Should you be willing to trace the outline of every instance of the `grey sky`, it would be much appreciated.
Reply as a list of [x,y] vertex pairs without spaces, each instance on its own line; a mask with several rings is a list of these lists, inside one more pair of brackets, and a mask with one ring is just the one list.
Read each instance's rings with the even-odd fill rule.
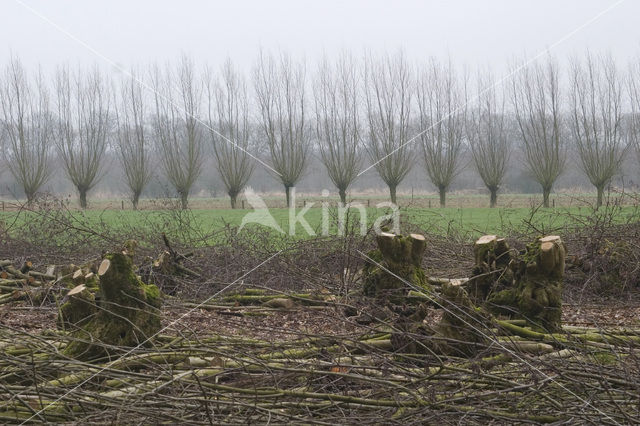
[[[0,62],[4,62],[11,52],[17,53],[27,65],[41,63],[46,69],[64,62],[87,64],[105,62],[23,6],[23,2],[112,60],[124,66],[176,59],[184,51],[200,63],[218,64],[228,55],[245,70],[251,65],[259,48],[284,50],[313,60],[326,51],[330,56],[345,48],[357,53],[365,49],[392,51],[401,46],[411,60],[449,55],[456,64],[489,65],[501,73],[514,56],[532,55],[549,46],[611,5],[616,0],[579,0],[399,1],[343,1],[263,0],[245,1],[111,0],[107,1],[53,0],[0,0],[0,14],[4,17],[0,30],[0,39],[4,50]],[[554,52],[560,58],[583,52],[588,48],[594,51],[611,50],[615,57],[625,60],[640,53],[640,1],[626,0],[556,48]]]

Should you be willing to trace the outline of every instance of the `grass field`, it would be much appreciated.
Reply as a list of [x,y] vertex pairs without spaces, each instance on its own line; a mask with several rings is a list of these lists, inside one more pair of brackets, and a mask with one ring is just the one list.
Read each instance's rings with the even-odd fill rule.
[[[550,197],[550,202],[556,207],[584,207],[595,204],[596,194],[576,191],[554,193]],[[490,206],[488,194],[455,192],[447,195],[447,207],[454,208],[482,208]],[[529,208],[542,204],[542,194],[522,194],[507,193],[498,195],[498,208]],[[417,193],[413,195],[404,193],[398,195],[398,206],[410,208],[439,208],[439,198],[438,194]],[[213,198],[193,197],[189,198],[189,207],[194,210],[207,210],[230,209],[229,197],[224,196]],[[98,198],[89,200],[89,210],[132,210],[131,200],[121,198]],[[349,201],[372,207],[381,202],[390,200],[386,191],[376,191],[353,194],[349,197]],[[138,207],[142,210],[155,210],[178,205],[178,201],[169,199],[152,199],[142,198]],[[296,197],[296,205],[301,207],[306,203],[315,202],[317,207],[322,201],[328,201],[335,204],[338,200],[337,196],[322,197],[318,194],[308,193],[298,193]],[[607,199],[623,205],[635,205],[640,204],[640,198],[639,194],[610,192]],[[259,194],[269,208],[286,208],[284,196],[276,193]],[[6,210],[16,210],[23,200],[12,200],[6,199],[2,202]],[[79,209],[77,199],[72,196],[65,199],[70,209]],[[238,207],[243,207],[243,200],[241,196],[238,201]],[[245,202],[244,207],[251,207]]]
[[[498,234],[505,235],[522,230],[531,225],[542,233],[559,229],[567,225],[577,225],[586,218],[594,215],[594,209],[585,207],[550,208],[472,208],[427,208],[405,207],[400,209],[399,220],[401,232],[416,226],[425,231],[441,235],[455,233],[471,238],[486,234]],[[254,210],[246,209],[198,209],[185,211],[175,210],[94,210],[83,211],[71,210],[58,215],[86,227],[106,230],[115,233],[126,233],[131,229],[149,232],[160,232],[180,228],[194,236],[212,234],[226,226],[236,227],[241,225],[243,218]],[[337,209],[308,208],[303,217],[312,229],[311,233],[298,221],[293,237],[302,239],[323,234],[323,223],[327,223],[330,236],[338,234]],[[0,214],[5,223],[18,227],[43,217],[39,212],[5,212]],[[632,206],[601,208],[597,214],[615,216],[615,221],[624,222],[635,216],[638,210]],[[290,210],[282,208],[271,208],[270,212],[276,223],[285,233],[289,233]],[[376,219],[392,212],[387,208],[372,208],[365,209],[367,225],[372,225]],[[250,224],[240,232],[251,232],[262,225]],[[360,212],[354,209],[351,217],[359,218]],[[298,208],[296,214],[301,213],[303,209]]]

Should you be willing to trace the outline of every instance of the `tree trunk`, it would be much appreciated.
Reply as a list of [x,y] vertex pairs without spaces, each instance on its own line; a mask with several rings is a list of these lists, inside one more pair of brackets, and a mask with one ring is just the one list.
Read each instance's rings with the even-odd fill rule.
[[33,201],[35,197],[35,193],[25,191],[25,193],[27,200],[27,205],[30,206],[31,206]]
[[290,191],[291,187],[287,185],[285,185],[286,203],[287,208],[291,207]]
[[82,209],[86,209],[87,207],[87,191],[86,189],[78,188],[79,194],[79,202],[80,206]]
[[180,193],[181,203],[181,207],[184,211],[185,210],[188,208],[188,192],[182,192]]
[[232,209],[236,209],[237,205],[237,196],[238,194],[233,192],[229,192],[230,200],[230,204]]
[[397,200],[396,195],[397,186],[395,185],[389,185],[389,188],[391,201],[393,204],[397,204]]
[[134,192],[133,195],[132,199],[133,209],[136,210],[138,209],[138,205],[140,196],[140,193],[138,192]]
[[549,198],[551,190],[551,188],[549,187],[547,188],[543,187],[543,207],[548,208],[550,207]]
[[497,205],[497,193],[498,189],[496,188],[490,188],[490,206],[491,208],[495,208]]
[[440,187],[439,189],[440,207],[443,208],[445,207],[446,203],[446,188],[444,187]]
[[29,191],[30,192],[25,191],[25,195],[27,199],[27,203],[29,206],[32,202],[35,196],[35,194]]
[[340,200],[343,206],[346,205],[346,189],[340,188],[339,187],[339,192]]
[[604,185],[600,185],[596,187],[597,189],[597,208],[601,207],[603,203],[603,197],[604,189]]

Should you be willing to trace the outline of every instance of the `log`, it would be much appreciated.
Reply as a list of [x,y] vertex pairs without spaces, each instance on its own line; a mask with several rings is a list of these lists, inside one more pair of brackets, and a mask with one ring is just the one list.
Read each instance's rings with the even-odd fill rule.
[[44,273],[36,271],[31,270],[28,274],[33,277],[39,278],[45,280],[54,280],[56,279],[55,275],[51,274],[47,273],[49,272]]
[[265,306],[272,308],[286,310],[290,310],[294,308],[295,307],[295,303],[291,299],[287,298],[274,298],[264,303],[264,307]]

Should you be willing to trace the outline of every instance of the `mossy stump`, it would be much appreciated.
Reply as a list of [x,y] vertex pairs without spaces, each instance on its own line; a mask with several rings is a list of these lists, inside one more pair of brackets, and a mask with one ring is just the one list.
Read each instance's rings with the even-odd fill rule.
[[566,254],[566,247],[559,236],[546,236],[528,245],[525,253],[515,266],[515,282],[512,288],[501,291],[489,296],[487,300],[487,307],[497,313],[511,313],[526,320],[529,325],[535,329],[548,332],[556,332],[561,330],[562,299],[563,278]]
[[93,292],[84,284],[80,284],[68,292],[64,301],[59,310],[56,323],[59,329],[70,331],[82,326],[90,321],[93,316],[97,313],[96,298]]
[[499,238],[494,235],[486,235],[479,238],[474,245],[474,261],[475,265],[470,278],[466,286],[470,298],[477,304],[481,304],[493,293],[512,287],[514,276],[510,268],[512,257],[509,246],[504,238]]
[[481,330],[486,329],[485,325],[487,316],[483,309],[475,306],[469,297],[467,292],[462,287],[446,283],[442,287],[442,294],[444,312],[440,321],[435,327],[434,346],[437,352],[448,355],[461,356],[471,356],[486,347],[486,336]]
[[448,283],[444,283],[442,287],[442,306],[444,311],[441,320],[434,326],[429,326],[423,323],[426,314],[419,315],[427,308],[423,305],[409,318],[400,320],[396,325],[398,332],[392,333],[391,342],[394,350],[407,353],[435,354],[468,357],[472,356],[486,347],[487,339],[481,330],[486,329],[485,323],[490,316],[481,308],[476,307],[470,299],[465,289],[460,286]]
[[367,262],[363,271],[364,281],[363,291],[365,295],[377,298],[386,303],[404,303],[408,293],[411,289],[407,282],[425,291],[430,291],[431,288],[427,281],[427,277],[421,266],[421,262],[426,246],[426,241],[423,235],[411,234],[407,236],[396,235],[391,233],[384,232],[376,236],[378,249],[368,254],[373,261]]
[[79,359],[93,360],[99,358],[115,356],[123,348],[128,348],[150,344],[149,339],[160,330],[160,315],[161,299],[159,289],[154,285],[146,285],[135,276],[131,257],[125,252],[106,254],[98,269],[100,302],[97,307],[97,311],[89,321],[81,325],[71,334],[74,339],[64,350],[66,355]]

